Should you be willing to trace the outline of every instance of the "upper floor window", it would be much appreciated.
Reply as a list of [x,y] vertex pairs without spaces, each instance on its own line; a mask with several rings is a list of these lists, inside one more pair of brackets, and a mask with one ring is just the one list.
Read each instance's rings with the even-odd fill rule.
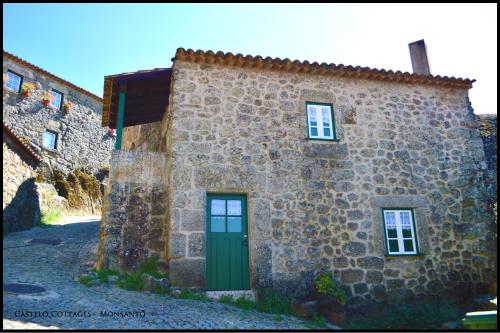
[[57,139],[57,133],[47,130],[46,130],[44,134],[43,141],[43,146],[46,148],[55,150],[56,149]]
[[22,82],[22,76],[13,72],[9,70],[7,72],[8,81],[5,83],[5,87],[15,92],[19,92]]
[[59,110],[61,107],[63,98],[63,94],[59,92],[56,90],[52,89],[51,93],[54,98],[52,100],[50,104],[52,106]]
[[411,209],[382,209],[387,247],[387,255],[418,255],[418,248],[413,212]]
[[333,114],[333,106],[330,104],[306,102],[307,115],[308,127],[308,138],[311,139],[336,140],[335,128]]

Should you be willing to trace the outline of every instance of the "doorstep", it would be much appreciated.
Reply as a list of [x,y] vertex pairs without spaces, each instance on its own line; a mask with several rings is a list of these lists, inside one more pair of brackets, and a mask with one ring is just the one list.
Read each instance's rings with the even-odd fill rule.
[[243,296],[248,299],[255,301],[255,295],[253,291],[251,290],[230,290],[228,291],[206,291],[206,293],[207,297],[213,299],[218,300],[221,296],[230,295],[235,299],[239,298],[239,297]]

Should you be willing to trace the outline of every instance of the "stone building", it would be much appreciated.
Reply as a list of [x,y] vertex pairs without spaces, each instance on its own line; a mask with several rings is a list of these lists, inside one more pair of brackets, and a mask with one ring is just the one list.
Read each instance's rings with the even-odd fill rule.
[[[40,169],[46,171],[51,168],[55,168],[67,173],[74,169],[83,167],[93,172],[104,166],[108,165],[111,152],[114,146],[115,138],[110,134],[108,129],[100,127],[100,121],[102,109],[102,99],[95,95],[36,66],[4,50],[3,55],[4,88],[3,101],[3,119],[11,127],[24,139],[28,141],[35,151],[44,159]],[[45,106],[41,100],[45,93],[54,97],[49,106]],[[28,96],[24,96],[23,89],[31,84],[33,88]]]
[[284,291],[304,291],[310,286],[317,271],[332,271],[349,295],[351,305],[368,300],[398,302],[429,294],[465,297],[486,291],[496,277],[496,247],[492,214],[488,206],[484,175],[487,167],[483,144],[468,96],[474,80],[430,75],[424,46],[419,42],[411,45],[414,74],[332,64],[324,64],[180,49],[175,54],[172,68],[108,76],[105,81],[102,125],[117,128],[121,149],[113,152],[110,175],[111,186],[103,212],[98,267],[132,270],[145,258],[154,254],[160,256],[160,268],[168,272],[173,285],[208,290],[223,290],[271,288]]
[[36,188],[34,174],[35,170],[43,159],[38,155],[25,143],[3,122],[3,226],[4,232],[17,231],[31,228],[35,223],[40,214],[39,200]]

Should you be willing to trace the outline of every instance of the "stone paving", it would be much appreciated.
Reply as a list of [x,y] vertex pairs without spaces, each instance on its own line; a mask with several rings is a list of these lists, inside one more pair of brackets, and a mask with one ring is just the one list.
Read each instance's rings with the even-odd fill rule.
[[[88,288],[78,282],[80,271],[80,262],[87,259],[88,251],[97,245],[99,225],[99,217],[72,217],[52,226],[43,228],[36,227],[27,231],[12,233],[3,238],[3,283],[28,283],[41,286],[47,290],[39,294],[15,294],[4,291],[3,300],[3,329],[208,329],[255,329],[259,330],[272,329],[308,329],[311,325],[296,318],[283,316],[277,321],[273,315],[243,310],[217,302],[177,299],[151,294],[123,290],[111,285],[99,285]],[[58,245],[32,244],[27,243],[33,238],[52,239],[59,239],[63,242]]]

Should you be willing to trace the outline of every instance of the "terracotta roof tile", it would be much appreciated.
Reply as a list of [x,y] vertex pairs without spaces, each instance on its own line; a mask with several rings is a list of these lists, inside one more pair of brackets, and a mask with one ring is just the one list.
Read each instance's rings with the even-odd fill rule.
[[172,61],[178,60],[198,63],[215,64],[251,68],[277,70],[285,71],[295,73],[318,74],[345,77],[349,77],[387,81],[393,81],[405,83],[416,83],[452,87],[457,87],[470,89],[475,80],[436,75],[424,75],[405,72],[365,67],[329,63],[321,63],[295,60],[266,57],[237,54],[219,52],[215,52],[211,50],[207,51],[178,48]]
[[4,121],[3,124],[3,131],[9,135],[26,153],[37,161],[40,162],[42,161],[42,157],[37,154],[30,146],[22,141],[20,137],[18,137],[12,129],[12,128],[8,126]]
[[43,69],[24,60],[4,50],[3,55],[4,57],[15,61],[20,64],[32,69],[44,75],[46,75],[55,80],[70,87],[71,88],[82,93],[83,94],[95,99],[99,102],[102,102],[102,99],[98,96],[82,88],[51,73]]

